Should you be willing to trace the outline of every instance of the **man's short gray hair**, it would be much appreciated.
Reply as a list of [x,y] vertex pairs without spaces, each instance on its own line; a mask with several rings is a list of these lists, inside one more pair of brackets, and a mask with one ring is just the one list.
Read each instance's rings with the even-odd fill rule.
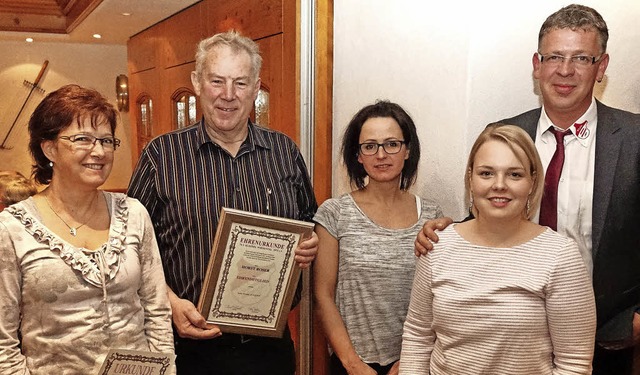
[[260,56],[259,47],[253,40],[240,34],[236,30],[231,30],[226,32],[216,34],[199,42],[197,48],[195,58],[195,71],[198,77],[202,76],[204,64],[210,51],[215,48],[221,46],[228,46],[235,52],[245,51],[250,56],[252,67],[252,79],[257,80],[259,76],[262,63],[262,57]]

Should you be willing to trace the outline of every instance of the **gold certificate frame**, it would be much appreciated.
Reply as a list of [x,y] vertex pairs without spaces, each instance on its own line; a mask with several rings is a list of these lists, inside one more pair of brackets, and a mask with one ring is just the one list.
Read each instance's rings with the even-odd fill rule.
[[223,332],[272,337],[282,337],[299,279],[301,270],[295,263],[294,252],[301,240],[310,237],[314,227],[312,223],[227,208],[222,208],[218,227],[201,294],[198,303],[198,309],[208,322],[219,326]]
[[154,352],[126,350],[127,349],[110,349],[103,363],[98,375],[142,374],[155,375],[164,375],[168,373],[173,366],[175,361],[175,354],[166,354]]

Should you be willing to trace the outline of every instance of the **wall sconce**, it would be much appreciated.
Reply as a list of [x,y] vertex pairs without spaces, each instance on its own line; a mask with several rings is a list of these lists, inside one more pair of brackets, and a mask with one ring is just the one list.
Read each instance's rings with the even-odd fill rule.
[[117,107],[119,111],[128,112],[129,108],[129,94],[128,79],[126,75],[121,74],[116,77],[116,88],[115,86],[116,93],[116,97]]

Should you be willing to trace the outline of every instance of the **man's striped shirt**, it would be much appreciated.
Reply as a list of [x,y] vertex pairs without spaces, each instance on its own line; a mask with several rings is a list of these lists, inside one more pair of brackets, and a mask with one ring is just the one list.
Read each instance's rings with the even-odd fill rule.
[[282,133],[249,124],[248,135],[234,158],[206,134],[204,120],[193,126],[162,135],[151,141],[143,151],[132,178],[128,191],[129,196],[139,199],[150,213],[156,233],[168,285],[180,297],[196,303],[200,294],[222,207],[232,208],[311,222],[317,206],[305,163],[295,143]]

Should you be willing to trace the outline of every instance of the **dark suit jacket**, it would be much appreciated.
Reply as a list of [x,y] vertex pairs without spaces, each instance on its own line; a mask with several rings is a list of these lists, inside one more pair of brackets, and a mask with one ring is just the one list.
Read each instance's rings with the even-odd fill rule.
[[[597,118],[593,205],[592,215],[593,283],[596,300],[598,325],[597,338],[598,342],[623,340],[631,337],[633,312],[640,306],[640,115],[612,108],[597,101]],[[539,108],[500,122],[521,126],[535,140],[536,130],[541,112]]]

